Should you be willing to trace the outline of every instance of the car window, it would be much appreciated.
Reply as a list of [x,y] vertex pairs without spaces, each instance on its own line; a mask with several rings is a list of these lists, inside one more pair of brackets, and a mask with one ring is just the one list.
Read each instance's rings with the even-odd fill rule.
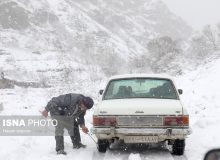
[[162,79],[144,78],[133,78],[129,79],[119,79],[110,81],[105,92],[104,97],[105,100],[109,99],[113,99],[132,98],[150,98],[169,99],[177,99],[177,95],[173,84],[170,80],[166,79]]

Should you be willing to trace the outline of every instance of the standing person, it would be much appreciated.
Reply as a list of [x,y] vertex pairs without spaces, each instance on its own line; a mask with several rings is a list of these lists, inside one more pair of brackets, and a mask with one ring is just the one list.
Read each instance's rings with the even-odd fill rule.
[[56,148],[57,154],[67,154],[64,150],[64,128],[67,129],[70,136],[73,144],[73,148],[84,148],[87,146],[81,143],[81,139],[79,131],[79,124],[82,129],[82,131],[86,134],[88,133],[88,129],[85,125],[85,121],[84,117],[87,109],[91,109],[92,108],[94,103],[92,99],[81,94],[70,93],[70,94],[61,95],[57,97],[55,97],[50,100],[42,113],[43,116],[46,117],[48,116],[48,112],[50,112],[52,118],[57,120],[57,125],[55,128],[55,132]]

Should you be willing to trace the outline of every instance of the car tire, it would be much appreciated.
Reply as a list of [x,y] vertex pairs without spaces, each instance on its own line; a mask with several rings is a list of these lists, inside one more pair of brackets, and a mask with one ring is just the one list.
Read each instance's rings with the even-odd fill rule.
[[184,154],[185,146],[185,140],[181,140],[177,139],[178,140],[175,140],[173,145],[172,148],[172,153],[175,155],[183,155]]
[[99,152],[104,153],[106,152],[108,147],[109,147],[109,143],[108,140],[102,140],[98,139],[97,148]]

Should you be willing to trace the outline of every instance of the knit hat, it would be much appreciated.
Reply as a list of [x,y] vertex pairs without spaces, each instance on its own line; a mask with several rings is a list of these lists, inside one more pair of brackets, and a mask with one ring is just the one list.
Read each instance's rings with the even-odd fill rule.
[[94,103],[93,99],[89,97],[84,97],[82,101],[83,103],[86,107],[86,108],[91,109],[93,107]]

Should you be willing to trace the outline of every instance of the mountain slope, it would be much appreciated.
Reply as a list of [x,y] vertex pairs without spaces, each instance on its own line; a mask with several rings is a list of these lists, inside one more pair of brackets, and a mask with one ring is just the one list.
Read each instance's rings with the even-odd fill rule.
[[134,0],[109,1],[91,0],[93,1],[85,0],[80,1],[72,0],[59,0],[55,1],[43,0],[36,1],[32,0],[27,1],[19,0],[6,0],[0,3],[0,18],[1,38],[2,40],[1,45],[14,47],[29,48],[33,50],[53,50],[69,52],[84,52],[94,54],[100,52],[99,47],[108,48],[113,48],[116,53],[121,55],[124,57],[139,54],[146,52],[146,42],[151,38],[157,36],[165,36],[165,35],[180,39],[189,36],[192,30],[185,22],[171,13],[168,9],[161,1],[144,0],[132,1]]
[[19,80],[38,81],[42,79],[54,84],[58,83],[62,84],[65,80],[70,82],[74,80],[83,79],[96,79],[102,77],[103,74],[110,75],[117,73],[124,73],[128,72],[129,60],[140,56],[143,54],[148,54],[147,45],[148,40],[157,36],[163,36],[167,35],[179,39],[184,39],[191,33],[192,29],[183,21],[170,12],[166,6],[160,0],[140,0],[136,1],[130,0],[113,1],[91,0],[84,0],[80,1],[74,0],[58,0],[54,1],[48,0],[5,0],[0,2],[0,48],[3,52],[0,56],[0,71],[5,72],[8,77],[15,78]]

